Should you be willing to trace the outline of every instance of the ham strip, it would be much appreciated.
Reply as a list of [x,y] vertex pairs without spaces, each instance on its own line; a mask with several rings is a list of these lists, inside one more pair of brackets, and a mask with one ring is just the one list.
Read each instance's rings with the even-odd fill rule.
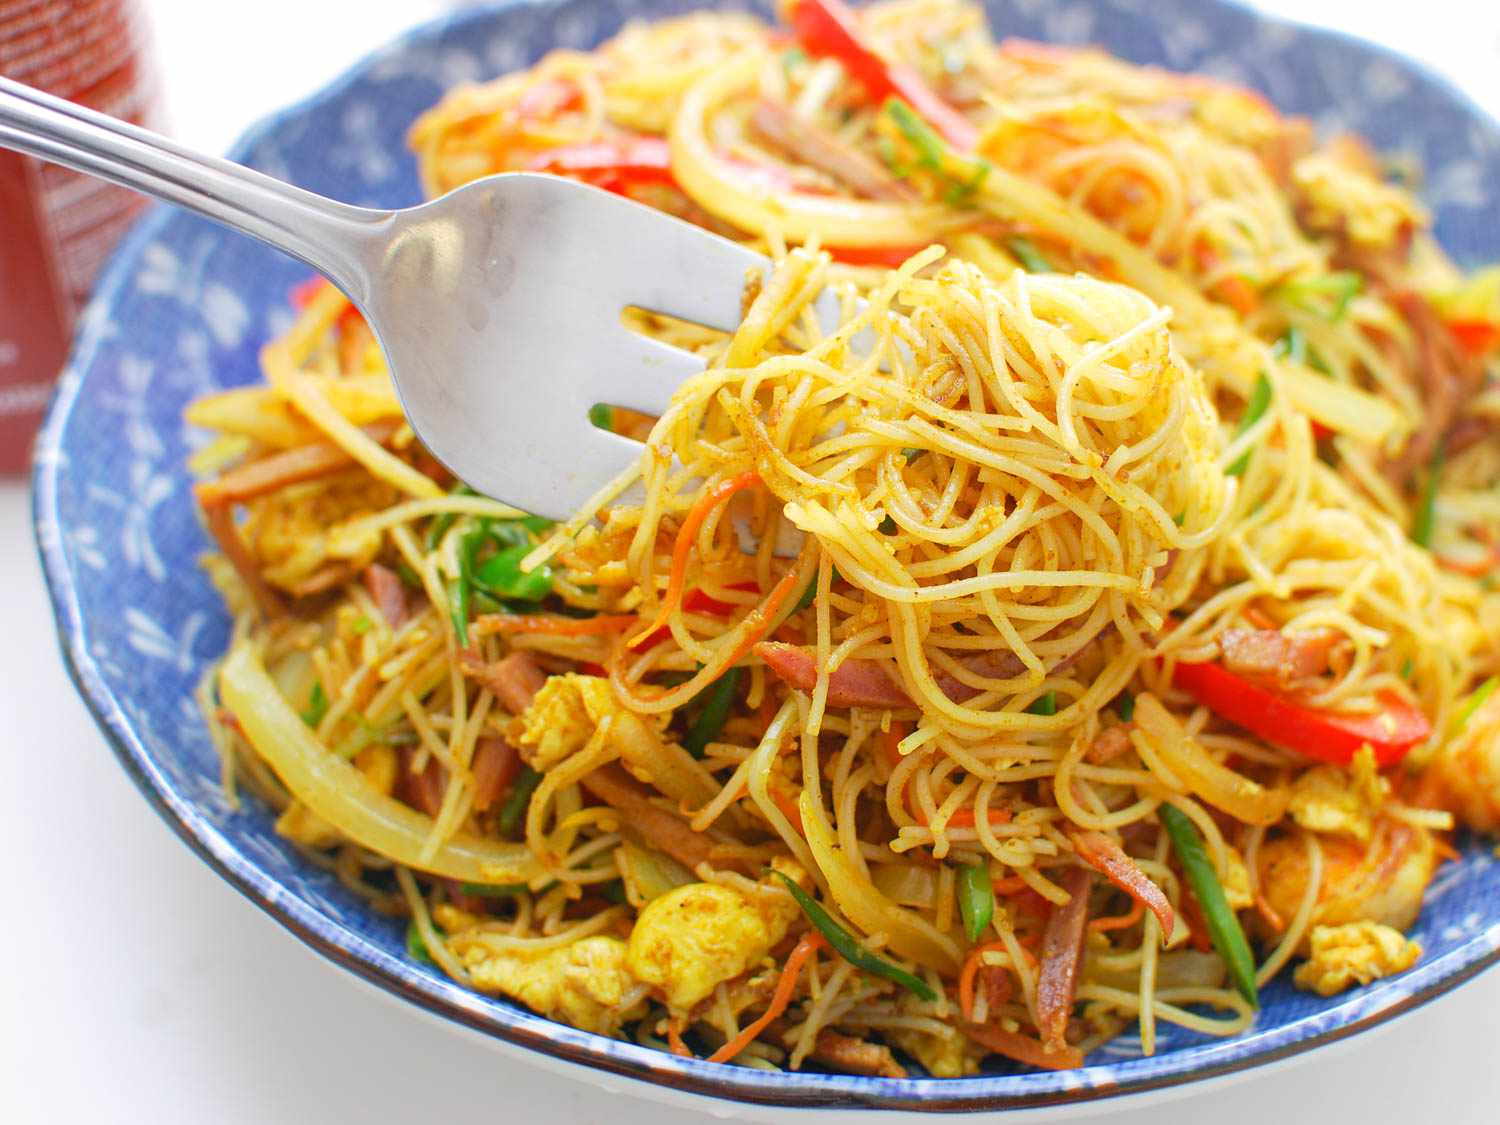
[[1160,924],[1163,942],[1171,937],[1175,921],[1174,911],[1164,892],[1145,874],[1131,857],[1125,853],[1114,839],[1098,831],[1083,831],[1070,834],[1078,856],[1102,874],[1114,885],[1153,913]]
[[[827,703],[834,707],[902,708],[915,706],[904,688],[892,679],[880,662],[855,658],[843,662],[829,677]],[[810,694],[817,681],[816,657],[810,648],[778,642],[761,642],[754,651],[780,679],[794,689]],[[1007,679],[1021,674],[1025,667],[1018,656],[1006,649],[975,653],[962,661],[964,668],[977,676],[992,679]],[[938,673],[935,678],[942,692],[955,703],[963,703],[982,693],[981,689],[962,682],[950,674]],[[1076,659],[1076,655],[1053,664],[1052,673],[1064,669]]]
[[379,563],[372,563],[364,570],[363,581],[367,591],[389,627],[393,630],[399,629],[409,618],[410,611],[404,584],[395,572]]
[[1386,465],[1387,475],[1399,485],[1409,481],[1418,468],[1427,464],[1455,421],[1462,406],[1481,386],[1485,376],[1483,363],[1467,354],[1427,300],[1419,294],[1407,289],[1397,289],[1388,294],[1391,302],[1412,327],[1417,349],[1416,371],[1423,405],[1422,425],[1411,436],[1400,454]]
[[265,580],[239,533],[232,508],[226,505],[203,507],[205,523],[221,552],[234,568],[261,610],[268,617],[278,617],[286,612],[286,602]]
[[1304,680],[1324,674],[1330,668],[1330,655],[1343,639],[1343,634],[1329,627],[1288,632],[1272,629],[1230,629],[1221,634],[1219,643],[1224,669],[1273,690],[1288,691]]
[[471,765],[471,769],[474,791],[472,807],[477,812],[487,812],[510,788],[521,768],[521,759],[515,747],[505,740],[497,737],[486,737],[478,740]]
[[788,106],[763,99],[756,105],[750,122],[755,130],[799,161],[825,172],[860,196],[872,199],[905,202],[917,200],[916,191],[897,179],[880,163],[823,128],[794,114]]
[[459,661],[461,671],[490,691],[507,711],[516,716],[524,712],[547,679],[547,675],[528,651],[518,650],[493,663],[484,661],[473,648],[460,650]]
[[1051,1054],[1061,1054],[1067,1050],[1066,1033],[1074,1003],[1084,948],[1091,874],[1085,867],[1071,867],[1062,881],[1070,896],[1068,903],[1053,906],[1044,935],[1037,989],[1038,1024],[1044,1048]]
[[695,832],[685,820],[663,809],[652,800],[650,791],[631,777],[619,766],[611,764],[582,777],[580,784],[594,796],[620,813],[622,822],[638,833],[647,843],[675,859],[691,870],[715,857],[715,841],[708,835]]
[[825,1029],[818,1033],[811,1054],[813,1058],[840,1071],[865,1075],[892,1078],[907,1078],[907,1070],[899,1064],[888,1047],[831,1030]]
[[[205,509],[215,506],[246,502],[289,486],[325,476],[354,464],[348,453],[332,442],[315,442],[268,456],[231,469],[212,481],[201,483],[195,487],[196,498]],[[373,440],[382,445],[390,441],[402,422],[393,418],[363,426],[362,431]]]

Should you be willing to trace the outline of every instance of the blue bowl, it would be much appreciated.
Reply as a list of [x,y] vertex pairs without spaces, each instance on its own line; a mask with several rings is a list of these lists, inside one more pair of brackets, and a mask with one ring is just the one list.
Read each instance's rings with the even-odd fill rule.
[[[550,1022],[506,1002],[473,994],[405,956],[400,927],[371,911],[277,837],[267,811],[253,802],[233,811],[219,792],[217,760],[192,700],[193,686],[226,645],[229,619],[195,560],[208,546],[194,514],[184,460],[201,438],[181,422],[184,405],[201,393],[258,380],[257,349],[289,321],[286,294],[308,271],[273,251],[178,211],[157,208],[136,227],[115,256],[87,312],[38,446],[35,475],[36,532],[69,670],[121,762],[152,806],[209,865],[289,930],[337,964],[417,1006],[536,1052],[682,1091],[764,1104],[952,1110],[1054,1105],[1142,1092],[1261,1065],[1348,1036],[1441,994],[1500,959],[1500,866],[1484,842],[1474,842],[1431,886],[1415,935],[1426,951],[1418,967],[1404,975],[1326,1000],[1274,984],[1251,1033],[1217,1041],[1163,1025],[1159,1053],[1145,1059],[1129,1034],[1095,1052],[1083,1070],[1065,1073],[995,1072],[973,1079],[890,1079],[811,1073],[770,1073],[678,1058]],[[1428,170],[1428,196],[1444,245],[1468,265],[1500,258],[1500,224],[1484,185],[1500,183],[1500,128],[1446,83],[1397,56],[1345,37],[1261,18],[1238,7],[1201,0],[992,0],[991,22],[1001,33],[1062,42],[1096,42],[1131,60],[1199,71],[1259,88],[1285,109],[1363,133],[1384,149],[1411,152]],[[377,207],[416,203],[420,188],[402,137],[411,121],[452,85],[526,66],[552,47],[590,48],[632,18],[662,17],[700,6],[684,0],[545,0],[469,12],[423,27],[368,58],[327,89],[258,125],[233,149],[232,158],[334,198]]]

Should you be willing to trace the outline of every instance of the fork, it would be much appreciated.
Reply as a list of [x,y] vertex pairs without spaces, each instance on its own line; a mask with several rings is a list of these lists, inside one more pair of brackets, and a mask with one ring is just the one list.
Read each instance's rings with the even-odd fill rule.
[[300,259],[338,285],[362,313],[382,347],[406,416],[418,438],[454,475],[483,493],[544,517],[567,518],[641,453],[641,444],[588,423],[588,410],[597,403],[660,414],[677,385],[704,367],[701,357],[631,331],[622,322],[622,311],[631,306],[726,331],[738,324],[743,287],[751,275],[769,270],[769,260],[735,243],[603,190],[539,173],[506,173],[477,180],[419,206],[393,210],[362,208],[331,200],[229,161],[200,154],[170,139],[0,78],[0,145],[95,175],[204,215]]

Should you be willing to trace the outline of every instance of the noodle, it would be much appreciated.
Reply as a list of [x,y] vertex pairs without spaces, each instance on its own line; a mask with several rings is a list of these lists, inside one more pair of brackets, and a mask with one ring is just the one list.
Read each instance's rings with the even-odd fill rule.
[[[1367,933],[1410,928],[1455,818],[1486,830],[1500,822],[1500,714],[1480,686],[1499,671],[1500,274],[1462,275],[1431,240],[1426,212],[1353,138],[1324,140],[1245,90],[1076,50],[990,40],[980,10],[954,0],[890,0],[851,14],[836,0],[790,0],[795,51],[752,17],[704,13],[628,29],[595,52],[557,51],[527,71],[453,91],[416,124],[410,138],[430,193],[506,169],[566,173],[765,250],[775,264],[746,288],[740,325],[726,334],[634,309],[628,326],[703,357],[658,417],[607,409],[592,421],[644,443],[641,457],[563,524],[542,522],[451,482],[407,431],[373,337],[342,296],[322,285],[263,357],[267,387],[205,398],[188,417],[218,435],[198,497],[223,552],[207,564],[237,618],[228,656],[199,692],[231,803],[250,793],[278,810],[277,829],[379,909],[410,915],[412,940],[450,977],[590,1031],[752,1066],[971,1075],[994,1050],[1029,1065],[1066,1066],[1136,1022],[1144,1053],[1161,1048],[1167,1024],[1224,1037],[1253,1025],[1258,988],[1304,957],[1317,988],[1348,985],[1319,949],[1340,946],[1362,980],[1400,970]],[[858,33],[834,44],[814,29],[835,16]]]

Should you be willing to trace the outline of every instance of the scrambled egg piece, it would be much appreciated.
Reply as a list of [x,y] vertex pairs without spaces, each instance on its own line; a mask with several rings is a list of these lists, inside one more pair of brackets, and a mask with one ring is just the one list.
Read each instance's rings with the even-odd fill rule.
[[1338,926],[1318,926],[1313,929],[1310,940],[1311,956],[1293,973],[1296,987],[1330,997],[1354,984],[1365,985],[1376,979],[1404,972],[1415,964],[1422,952],[1420,946],[1389,926],[1369,921],[1361,921]]
[[1425,229],[1430,224],[1430,216],[1409,192],[1355,169],[1336,155],[1325,151],[1300,158],[1293,167],[1293,181],[1299,192],[1307,226],[1320,231],[1344,231],[1353,244],[1381,250],[1396,245],[1411,229]]
[[520,719],[521,730],[519,741],[522,754],[534,769],[544,772],[582,749],[593,735],[600,722],[621,708],[605,678],[569,673],[549,677]]
[[799,913],[795,902],[785,895],[752,896],[726,885],[695,882],[674,889],[649,902],[640,914],[629,939],[627,966],[638,979],[657,987],[671,1009],[687,1011],[708,997],[720,983],[732,980],[760,962],[783,937]]
[[971,1041],[954,1027],[945,1026],[941,1032],[922,1030],[914,1028],[883,1028],[880,1033],[889,1044],[916,1059],[932,1077],[945,1078],[963,1077],[979,1073],[979,1058]]
[[1248,867],[1241,853],[1231,845],[1225,844],[1226,869],[1222,874],[1221,881],[1228,905],[1236,911],[1249,908],[1255,902],[1250,887]]
[[628,1001],[636,982],[626,964],[626,943],[615,937],[596,935],[578,940],[569,945],[538,952],[519,950],[496,952],[476,943],[466,943],[462,957],[477,990],[514,998],[540,1014],[582,1029],[611,1036],[622,1024],[644,1014],[644,1001]]
[[1349,836],[1365,844],[1371,837],[1375,814],[1389,789],[1389,784],[1374,771],[1373,755],[1366,748],[1355,760],[1352,773],[1333,766],[1318,766],[1300,775],[1293,784],[1289,812],[1297,824],[1316,832]]
[[[345,839],[339,831],[298,801],[293,800],[282,813],[275,823],[276,832],[289,840],[314,849],[327,849],[342,843]],[[398,762],[395,750],[387,745],[372,745],[361,751],[353,762],[371,785],[384,795],[389,795],[393,790],[397,775]]]

